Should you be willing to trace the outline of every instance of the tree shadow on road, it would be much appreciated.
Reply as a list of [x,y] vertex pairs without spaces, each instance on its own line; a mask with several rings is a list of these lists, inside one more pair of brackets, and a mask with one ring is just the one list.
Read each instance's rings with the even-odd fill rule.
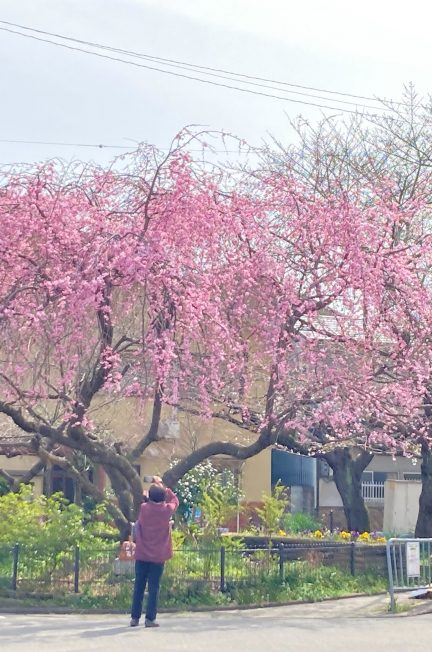
[[[185,616],[177,619],[161,620],[161,629],[153,630],[157,633],[176,634],[182,635],[194,632],[198,633],[213,632],[259,629],[260,630],[277,627],[289,630],[290,629],[306,628],[310,631],[314,630],[322,632],[327,623],[323,620],[315,621],[311,619],[302,620],[297,618],[291,620],[290,618],[258,617],[254,618],[238,616],[200,619]],[[77,637],[88,638],[94,638],[128,633],[134,635],[141,632],[145,629],[144,624],[132,629],[127,625],[101,628],[100,623],[95,623],[95,628],[76,633]]]
[[145,627],[130,628],[127,624],[123,626],[119,626],[108,628],[100,629],[99,627],[95,629],[89,629],[78,633],[77,635],[84,638],[108,636],[114,636],[117,634],[124,634],[127,632],[135,636],[138,630]]

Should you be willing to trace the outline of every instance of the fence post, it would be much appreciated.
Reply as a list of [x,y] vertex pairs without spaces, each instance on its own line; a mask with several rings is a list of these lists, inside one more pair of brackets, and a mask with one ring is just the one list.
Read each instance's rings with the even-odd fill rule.
[[334,515],[333,510],[330,510],[329,515],[329,525],[330,533],[333,533],[334,531]]
[[14,591],[18,590],[17,589],[18,566],[19,556],[19,549],[20,547],[18,543],[13,546],[12,554],[13,553],[12,573],[11,584],[11,589]]
[[79,592],[79,583],[80,561],[80,550],[79,546],[75,546],[74,567],[74,592],[77,593]]
[[225,591],[225,555],[226,549],[225,551],[225,546],[221,546],[220,551],[220,592],[224,593]]
[[280,543],[279,546],[279,577],[281,582],[284,582],[284,559],[283,552],[284,548],[282,543]]
[[392,562],[391,554],[393,539],[389,539],[386,544],[387,572],[388,570],[388,581],[390,600],[390,609],[393,614],[396,608],[395,592],[394,587],[393,569]]
[[356,572],[355,563],[355,558],[356,544],[357,543],[353,542],[349,545],[351,545],[350,552],[350,567],[351,575],[355,577]]

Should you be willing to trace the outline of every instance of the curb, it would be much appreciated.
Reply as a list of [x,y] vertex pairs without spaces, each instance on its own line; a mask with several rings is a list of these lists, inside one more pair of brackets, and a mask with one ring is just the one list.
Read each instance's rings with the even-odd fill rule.
[[[274,602],[258,604],[244,605],[220,605],[180,608],[171,607],[158,609],[158,613],[197,613],[220,612],[243,611],[270,608],[294,606],[323,603],[328,602],[337,602],[343,600],[368,597],[372,598],[387,595],[387,591],[378,593],[372,594],[363,593],[359,594],[351,594],[334,597],[323,598],[316,600]],[[0,613],[19,614],[26,614],[81,615],[124,615],[128,613],[128,610],[94,608],[86,609],[70,607],[52,606],[38,606],[12,605],[2,604],[2,600],[0,597]]]
[[[428,603],[424,604],[421,604],[416,607],[413,607],[413,609],[405,614],[407,618],[408,617],[417,616],[427,615],[432,613],[432,603],[426,604]],[[399,614],[402,615],[404,614]]]

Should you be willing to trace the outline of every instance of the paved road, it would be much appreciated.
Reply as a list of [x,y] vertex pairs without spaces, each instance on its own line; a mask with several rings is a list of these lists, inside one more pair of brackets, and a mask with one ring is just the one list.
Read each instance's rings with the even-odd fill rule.
[[91,616],[69,615],[32,615],[0,614],[0,652],[82,652],[86,651],[125,652],[129,649],[171,652],[313,652],[363,652],[378,649],[382,652],[406,652],[431,649],[432,615],[383,617],[389,600],[385,595],[309,604],[245,611],[160,615],[160,629],[152,630],[141,626],[130,630],[127,616],[112,615]]
[[115,615],[81,616],[77,615],[18,615],[0,614],[0,652],[82,652],[86,651],[123,652],[132,647],[138,650],[151,650],[165,652],[243,652],[315,652],[361,652],[377,650],[381,652],[410,652],[415,649],[431,649],[432,614],[417,616],[381,617],[365,616],[352,604],[336,606],[328,603],[306,607],[285,607],[248,611],[171,615],[160,615],[160,630],[151,630],[140,627],[130,630],[127,617]]

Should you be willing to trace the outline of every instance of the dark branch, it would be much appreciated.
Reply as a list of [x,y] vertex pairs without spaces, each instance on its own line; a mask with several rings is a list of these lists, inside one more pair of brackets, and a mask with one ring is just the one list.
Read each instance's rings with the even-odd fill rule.
[[207,458],[219,455],[225,455],[240,460],[245,460],[259,453],[276,442],[276,430],[270,427],[263,430],[257,440],[248,446],[233,444],[235,443],[220,441],[212,442],[196,450],[179,462],[165,473],[163,477],[164,483],[170,487],[174,487],[179,480],[189,471]]
[[157,436],[160,422],[162,407],[162,389],[158,382],[155,392],[154,400],[153,402],[152,417],[149,429],[146,434],[132,451],[129,457],[133,460],[138,459],[150,444],[157,440]]
[[[105,494],[97,488],[85,475],[75,468],[73,464],[68,460],[47,450],[36,440],[35,445],[36,451],[44,465],[50,464],[59,466],[64,469],[81,484],[82,488],[96,499],[100,503],[105,502]],[[120,530],[125,530],[128,526],[128,521],[117,506],[110,501],[107,501],[107,508]]]

